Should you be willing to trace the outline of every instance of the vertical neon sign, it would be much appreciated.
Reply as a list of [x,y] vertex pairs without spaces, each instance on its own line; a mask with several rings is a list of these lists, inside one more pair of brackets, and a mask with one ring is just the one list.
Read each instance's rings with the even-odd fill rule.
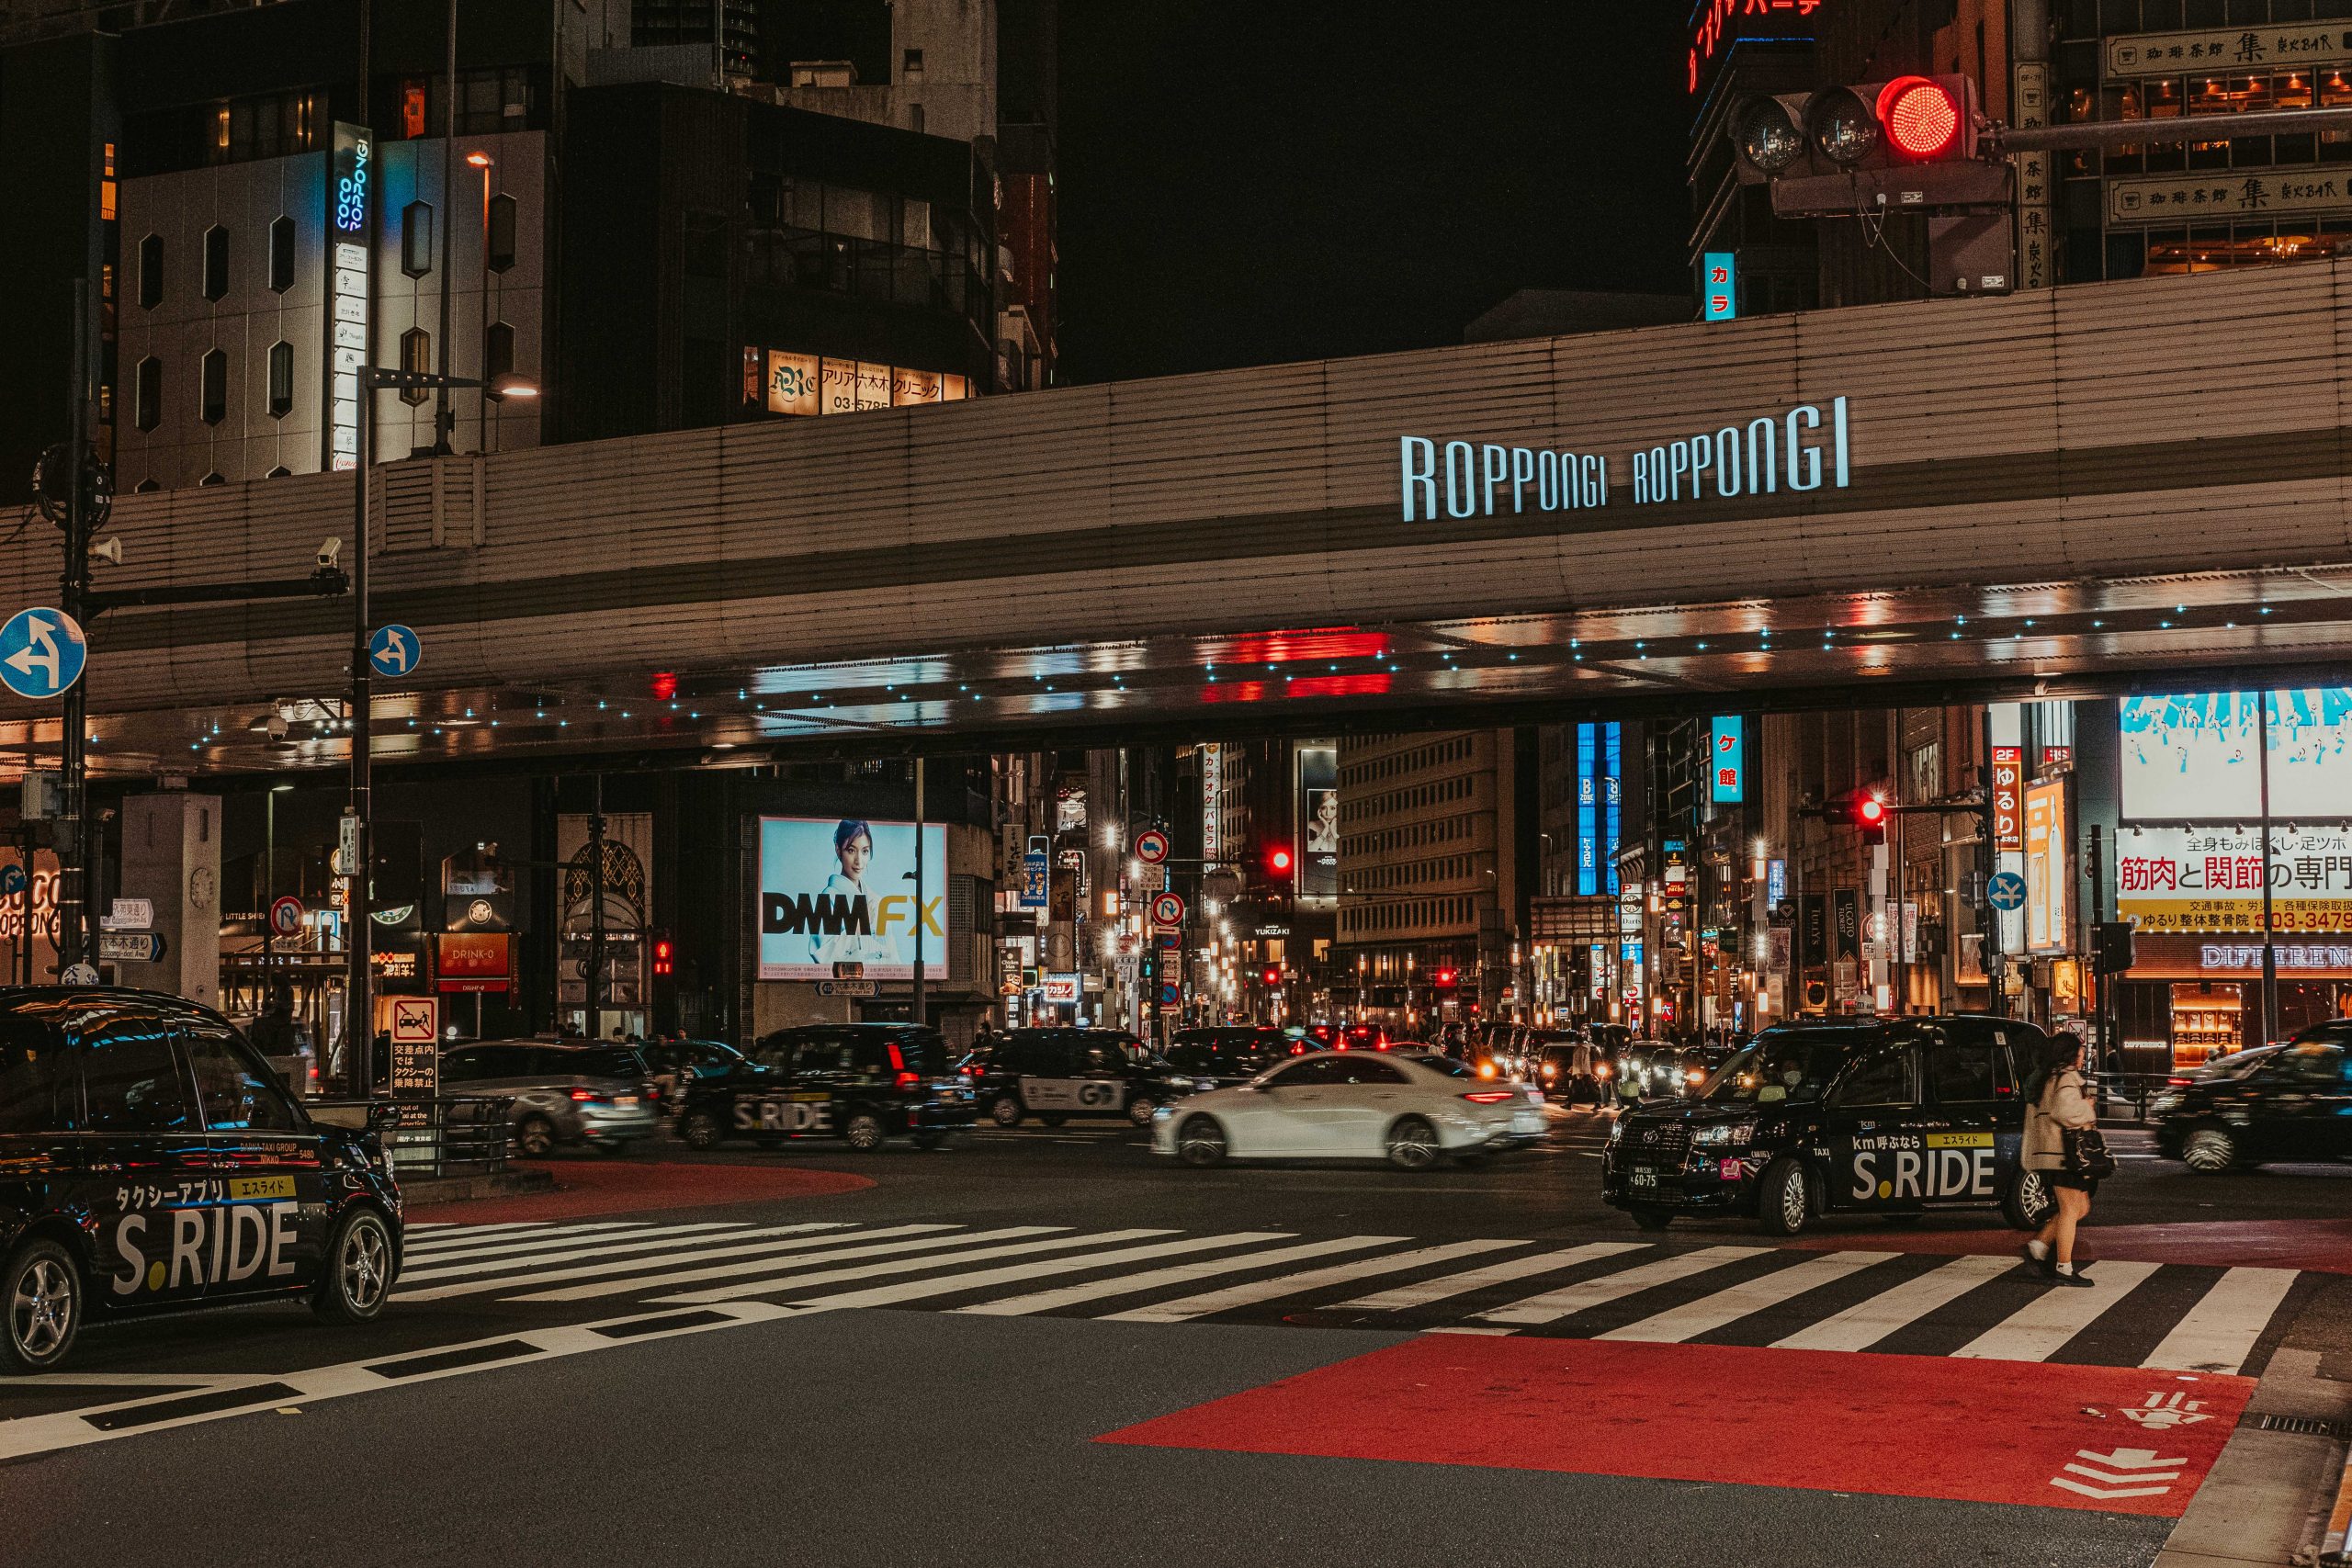
[[365,128],[336,121],[334,130],[327,208],[326,417],[323,422],[325,467],[347,472],[357,465],[359,423],[365,401],[358,382],[369,351],[370,279],[374,197],[372,134]]

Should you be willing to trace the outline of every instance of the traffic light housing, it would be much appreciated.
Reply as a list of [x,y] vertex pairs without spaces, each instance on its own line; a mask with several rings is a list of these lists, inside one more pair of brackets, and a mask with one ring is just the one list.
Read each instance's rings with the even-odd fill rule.
[[668,934],[656,934],[651,950],[653,977],[661,978],[673,976],[674,973],[674,944]]
[[2105,921],[2096,926],[2096,971],[2102,975],[2122,974],[2132,968],[2135,959],[2134,926],[2130,921]]
[[1268,987],[1277,987],[1282,981],[1282,970],[1276,965],[1266,965],[1262,971],[1261,979],[1263,985]]
[[1888,804],[1874,791],[1860,788],[1849,795],[1844,803],[1842,814],[1845,821],[1860,832],[1865,844],[1883,844],[1886,840],[1886,826],[1889,815]]
[[1432,982],[1435,988],[1442,990],[1455,988],[1459,982],[1458,970],[1451,967],[1442,967],[1432,972]]
[[1288,844],[1272,844],[1264,850],[1264,863],[1269,875],[1279,879],[1289,877],[1295,866],[1295,857]]
[[2010,171],[2007,163],[1980,156],[1980,136],[1985,126],[1973,80],[1962,73],[1916,75],[1749,99],[1736,110],[1729,125],[1736,173],[1740,183],[1770,185],[1776,216],[1791,217],[2010,205]]

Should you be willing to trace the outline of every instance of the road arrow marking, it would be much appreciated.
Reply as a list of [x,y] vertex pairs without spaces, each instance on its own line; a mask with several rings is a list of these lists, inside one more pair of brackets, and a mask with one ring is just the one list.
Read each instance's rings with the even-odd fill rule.
[[2052,1479],[2051,1484],[2090,1498],[2107,1500],[2131,1497],[2161,1495],[2170,1492],[2169,1485],[2109,1488],[2094,1487],[2063,1477]]
[[2167,1495],[2171,1483],[2179,1479],[2185,1459],[2161,1457],[2155,1450],[2141,1449],[2119,1449],[2112,1451],[2077,1450],[2075,1458],[2090,1463],[2067,1463],[2064,1471],[2112,1485],[2090,1485],[2064,1474],[2052,1478],[2050,1484],[2093,1499],[2105,1500]]
[[2178,1479],[2181,1472],[2177,1471],[2117,1473],[2082,1464],[2069,1463],[2064,1468],[2065,1472],[2105,1483],[2126,1484],[2140,1482],[2171,1481]]
[[2179,1467],[2188,1462],[2183,1458],[2160,1458],[2155,1450],[2141,1449],[2120,1449],[2106,1453],[2091,1450],[2077,1450],[2075,1457],[2110,1467],[2130,1470],[2144,1470],[2160,1467]]

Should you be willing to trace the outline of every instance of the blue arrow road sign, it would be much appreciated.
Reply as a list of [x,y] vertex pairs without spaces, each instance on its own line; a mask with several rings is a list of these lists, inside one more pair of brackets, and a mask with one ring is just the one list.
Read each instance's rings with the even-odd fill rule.
[[403,625],[392,624],[378,628],[370,639],[369,657],[372,669],[378,674],[389,677],[401,677],[413,673],[422,662],[422,642],[413,629]]
[[2004,911],[2012,911],[2021,908],[2027,897],[2027,885],[2023,877],[2013,872],[2001,872],[1992,876],[1987,883],[1987,899],[1996,908]]
[[22,864],[10,863],[0,867],[0,897],[12,897],[24,891],[27,884],[26,874]]
[[56,697],[71,687],[82,673],[86,660],[86,646],[81,627],[61,611],[43,606],[21,611],[0,627],[0,682],[18,696],[39,700]]

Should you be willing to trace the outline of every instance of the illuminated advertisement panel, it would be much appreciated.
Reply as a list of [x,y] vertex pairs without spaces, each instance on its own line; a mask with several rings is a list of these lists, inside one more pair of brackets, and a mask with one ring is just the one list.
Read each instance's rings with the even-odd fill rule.
[[2267,701],[2270,807],[2273,819],[2352,818],[2352,687],[2336,686],[2256,693],[2206,693],[2122,699],[2120,705],[2122,814],[2126,818],[2245,820],[2260,813],[2259,702]]
[[348,471],[357,467],[359,424],[363,405],[359,374],[368,358],[375,177],[372,133],[365,128],[338,121],[334,126],[326,208],[327,307],[326,355],[327,389],[323,461],[328,469]]
[[[858,978],[911,979],[917,934],[915,829],[908,822],[763,817],[759,822],[758,977],[765,981],[832,979],[840,964],[859,964]],[[924,826],[921,949],[928,972],[944,979],[947,869],[944,827],[936,823]]]

